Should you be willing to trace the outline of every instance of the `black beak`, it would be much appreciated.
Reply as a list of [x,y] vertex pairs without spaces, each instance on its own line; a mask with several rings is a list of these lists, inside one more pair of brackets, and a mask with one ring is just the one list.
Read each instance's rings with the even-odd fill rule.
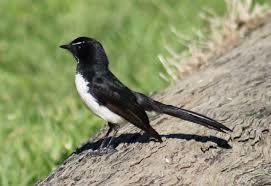
[[71,45],[69,44],[64,45],[58,46],[61,48],[69,50],[71,49]]

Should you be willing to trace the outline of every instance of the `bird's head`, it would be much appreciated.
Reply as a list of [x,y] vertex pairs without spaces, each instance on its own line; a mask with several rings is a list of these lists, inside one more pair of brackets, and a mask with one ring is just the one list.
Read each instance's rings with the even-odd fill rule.
[[91,64],[99,64],[97,63],[104,64],[102,63],[107,64],[107,58],[104,50],[101,44],[96,40],[92,38],[84,37],[78,37],[68,44],[62,45],[60,47],[69,51],[72,53],[78,63]]

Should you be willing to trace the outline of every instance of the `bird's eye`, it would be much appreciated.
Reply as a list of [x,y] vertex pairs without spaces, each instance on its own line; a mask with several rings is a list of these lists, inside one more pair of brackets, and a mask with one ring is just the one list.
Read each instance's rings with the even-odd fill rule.
[[82,48],[81,45],[78,45],[77,48],[80,49]]

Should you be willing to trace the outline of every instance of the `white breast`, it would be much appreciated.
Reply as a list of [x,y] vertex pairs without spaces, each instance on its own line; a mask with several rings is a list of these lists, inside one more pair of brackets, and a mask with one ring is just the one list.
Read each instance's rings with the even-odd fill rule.
[[90,110],[95,114],[105,120],[116,124],[122,124],[125,120],[120,116],[114,113],[104,106],[100,105],[99,104],[97,101],[88,91],[89,90],[88,83],[83,77],[81,74],[77,73],[75,77],[75,82],[78,93],[83,101]]

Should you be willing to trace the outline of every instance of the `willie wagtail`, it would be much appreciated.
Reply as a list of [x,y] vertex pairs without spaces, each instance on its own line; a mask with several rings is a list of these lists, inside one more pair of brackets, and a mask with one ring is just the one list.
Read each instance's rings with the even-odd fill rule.
[[[116,134],[120,126],[126,123],[127,121],[149,134],[160,142],[163,142],[160,136],[151,126],[146,111],[153,111],[170,115],[175,117],[202,125],[206,127],[214,129],[221,132],[228,131],[232,131],[232,130],[220,123],[210,118],[198,113],[181,108],[176,107],[171,105],[167,105],[154,100],[146,95],[131,90],[119,81],[109,69],[108,65],[109,63],[108,59],[102,45],[96,39],[85,37],[78,37],[70,43],[59,47],[66,49],[72,53],[77,63],[75,79],[75,84],[79,95],[88,108],[96,115],[108,122],[109,129],[106,134],[104,139],[100,147],[100,150],[107,149],[110,145],[111,141]],[[106,146],[105,145],[105,139],[110,134],[113,129],[114,133]]]

